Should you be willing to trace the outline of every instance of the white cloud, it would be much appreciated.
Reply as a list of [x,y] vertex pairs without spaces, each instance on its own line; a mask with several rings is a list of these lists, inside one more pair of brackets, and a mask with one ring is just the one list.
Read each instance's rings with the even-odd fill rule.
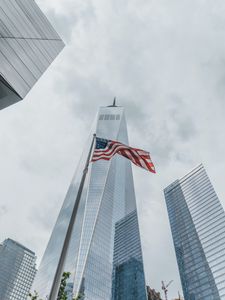
[[163,196],[163,188],[174,180],[183,175],[200,162],[204,163],[223,204],[225,205],[223,184],[225,141],[224,119],[225,109],[224,101],[225,71],[225,45],[224,41],[225,25],[224,17],[225,3],[220,0],[209,1],[151,0],[108,1],[54,0],[37,0],[39,4],[48,15],[55,27],[67,42],[67,47],[39,81],[25,100],[0,112],[0,140],[1,154],[0,158],[2,187],[0,191],[0,215],[1,239],[8,237],[15,238],[35,250],[39,258],[43,253],[52,228],[79,158],[84,141],[91,123],[99,106],[110,104],[116,95],[120,104],[126,106],[130,140],[130,144],[150,150],[158,172],[156,176],[147,175],[138,169],[134,169],[136,191],[138,202],[147,278],[147,282],[159,290],[161,280],[175,279],[170,289],[170,297],[175,296],[180,286],[166,209]]

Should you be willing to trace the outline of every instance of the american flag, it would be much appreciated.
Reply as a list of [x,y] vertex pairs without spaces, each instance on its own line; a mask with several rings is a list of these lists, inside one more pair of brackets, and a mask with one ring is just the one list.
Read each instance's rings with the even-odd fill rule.
[[154,165],[152,161],[151,160],[149,152],[139,149],[130,147],[117,141],[114,141],[96,137],[96,142],[95,149],[93,153],[92,160],[90,161],[94,162],[100,160],[109,160],[116,154],[122,155],[123,156],[130,160],[136,165],[145,169],[153,173],[156,173]]

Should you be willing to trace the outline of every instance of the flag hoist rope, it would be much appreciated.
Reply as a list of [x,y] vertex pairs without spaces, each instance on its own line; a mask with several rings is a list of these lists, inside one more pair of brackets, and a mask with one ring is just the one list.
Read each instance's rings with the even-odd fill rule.
[[92,152],[96,137],[96,133],[95,135],[94,133],[90,149],[88,155],[83,173],[80,184],[78,190],[77,195],[68,227],[63,245],[59,260],[51,289],[51,291],[48,300],[57,300],[57,298],[63,273],[64,272],[63,268],[64,268],[65,261],[69,246],[73,230],[73,227],[75,223],[76,217],[78,210],[81,197],[86,177],[86,176],[88,172],[89,163],[91,158]]

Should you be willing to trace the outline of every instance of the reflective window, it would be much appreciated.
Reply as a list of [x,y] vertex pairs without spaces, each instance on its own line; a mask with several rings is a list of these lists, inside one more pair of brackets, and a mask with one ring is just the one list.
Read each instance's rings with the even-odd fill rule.
[[[67,287],[71,294],[77,295],[79,291],[84,295],[84,300],[112,300],[112,280],[115,284],[115,271],[118,264],[123,264],[123,272],[117,272],[117,282],[121,282],[121,277],[125,278],[125,283],[120,290],[121,294],[125,292],[131,284],[130,280],[135,280],[132,271],[138,269],[135,275],[138,279],[137,287],[139,291],[140,298],[135,299],[145,300],[146,296],[142,257],[135,198],[131,164],[129,160],[117,155],[109,161],[98,161],[90,166],[85,188],[83,192],[78,214],[79,218],[75,224],[72,238],[66,261],[65,270],[72,273]],[[38,290],[43,298],[48,295],[50,290],[62,243],[76,197],[77,189],[87,154],[85,150],[64,202],[39,269],[34,285],[34,289]],[[88,149],[94,132],[99,136],[113,140],[118,140],[128,145],[127,127],[123,107],[102,107],[99,112],[97,122],[93,125],[89,139],[84,148]],[[121,221],[127,223],[120,227],[120,234],[115,235],[115,226]],[[123,249],[122,235],[126,235],[127,250],[129,247],[129,253]],[[120,118],[112,117],[119,114]],[[119,119],[119,122],[115,122],[115,118]]]
[[207,296],[210,299],[221,299],[225,293],[225,288],[221,285],[217,285],[225,273],[225,257],[223,253],[225,253],[225,216],[224,211],[206,173],[202,165],[200,165],[183,178],[175,182],[169,186],[164,191],[176,253],[185,298],[190,299],[206,299]]

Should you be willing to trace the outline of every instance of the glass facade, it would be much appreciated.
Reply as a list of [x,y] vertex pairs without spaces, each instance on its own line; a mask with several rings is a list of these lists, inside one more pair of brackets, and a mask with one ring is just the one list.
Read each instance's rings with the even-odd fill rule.
[[116,223],[115,229],[114,248],[113,271],[112,299],[113,300],[146,300],[146,291],[144,274],[142,254],[137,214],[136,210],[126,216]]
[[168,186],[164,191],[169,217],[173,238],[178,265],[184,294],[185,300],[214,300],[225,299],[225,213],[202,164],[183,177]]
[[[117,155],[109,161],[98,161],[90,165],[88,174],[83,192],[79,209],[70,244],[65,266],[65,271],[71,272],[71,276],[68,284],[73,290],[73,294],[76,295],[80,292],[84,295],[84,300],[111,300],[113,263],[115,224],[127,215],[136,210],[136,204],[133,181],[131,165],[130,161]],[[85,161],[91,142],[93,133],[100,137],[120,141],[128,145],[128,140],[125,116],[123,107],[102,107],[97,115],[90,134],[84,149],[85,149],[65,199],[40,266],[33,288],[39,291],[40,296],[44,297],[49,294],[66,231],[68,225]],[[135,234],[139,235],[138,227]],[[139,227],[137,221],[135,226]]]
[[24,98],[39,78],[63,48],[64,44],[47,19],[36,4],[34,0],[2,0],[0,3],[0,110]]
[[36,268],[35,264],[36,258],[34,253],[20,244],[10,239],[6,239],[0,246],[0,299],[5,300],[26,300],[34,279],[36,272]]

